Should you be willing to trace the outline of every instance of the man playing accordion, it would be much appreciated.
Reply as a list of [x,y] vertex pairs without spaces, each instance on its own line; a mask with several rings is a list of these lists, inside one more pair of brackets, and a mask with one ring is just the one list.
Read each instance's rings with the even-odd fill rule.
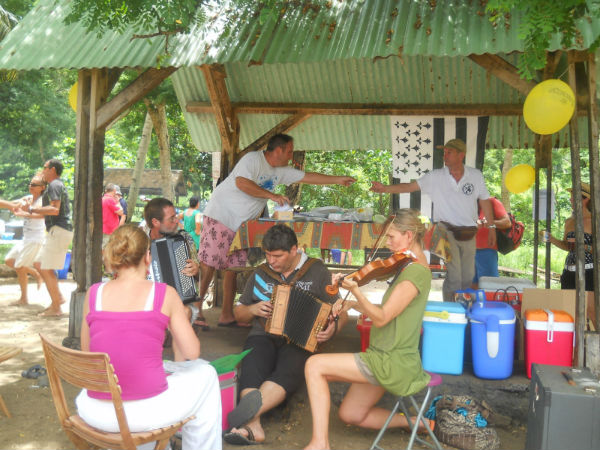
[[[234,310],[236,320],[241,323],[253,323],[243,349],[253,349],[242,361],[241,376],[239,382],[241,398],[239,404],[228,416],[229,425],[233,428],[223,436],[226,443],[244,445],[265,441],[265,434],[260,421],[260,416],[278,405],[304,382],[304,364],[311,353],[280,336],[265,333],[265,322],[272,314],[271,296],[274,286],[285,283],[309,292],[322,301],[333,304],[338,296],[330,297],[324,288],[331,283],[331,275],[321,260],[310,258],[303,252],[298,251],[297,237],[292,229],[284,225],[275,225],[266,232],[262,245],[268,263],[257,268],[247,282],[239,303]],[[331,339],[334,335],[347,321],[347,313],[339,315],[338,322],[328,321],[324,329],[317,333],[317,341],[321,343]]]
[[[197,259],[197,250],[191,236],[187,232],[178,229],[178,218],[173,204],[169,199],[159,197],[151,200],[144,206],[144,218],[146,222],[146,232],[152,241],[171,235],[178,233],[182,235],[185,240],[188,250],[189,258],[186,263],[181,272],[185,276],[197,278],[199,271],[199,263]],[[199,313],[198,309],[195,305],[187,305],[192,323],[192,325]],[[209,328],[203,329],[204,332]]]

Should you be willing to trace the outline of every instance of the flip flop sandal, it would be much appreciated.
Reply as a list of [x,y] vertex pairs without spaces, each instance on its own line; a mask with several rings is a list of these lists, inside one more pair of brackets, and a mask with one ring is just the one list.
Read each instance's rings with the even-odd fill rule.
[[248,435],[247,437],[242,435],[243,434],[233,432],[229,432],[224,434],[223,439],[226,443],[234,445],[252,445],[259,444],[255,440],[252,430],[246,426],[242,428],[247,431]]
[[35,365],[22,372],[22,377],[32,379],[36,379],[40,376],[46,374],[46,369],[44,368],[40,365]]
[[259,411],[262,405],[262,396],[260,390],[253,390],[243,397],[240,400],[237,406],[229,413],[227,418],[230,428],[238,428],[249,422]]

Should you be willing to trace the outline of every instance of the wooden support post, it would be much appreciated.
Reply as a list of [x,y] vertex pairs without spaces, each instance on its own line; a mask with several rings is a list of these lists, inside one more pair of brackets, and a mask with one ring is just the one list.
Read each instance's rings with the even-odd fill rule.
[[[583,245],[584,239],[581,188],[581,170],[579,150],[578,119],[577,110],[578,108],[576,103],[575,109],[575,113],[570,121],[571,169],[573,182],[572,186],[575,221],[576,279],[576,301],[577,305],[576,314],[575,334],[576,342],[576,361],[577,367],[584,367],[584,335],[586,320],[586,301],[584,269],[585,254]],[[575,67],[575,62],[571,51],[568,55],[568,72],[569,84],[573,92],[577,92],[577,87]]]
[[203,73],[207,87],[208,92],[215,116],[219,133],[221,137],[222,165],[221,178],[226,177],[232,169],[235,163],[235,158],[239,148],[239,142],[240,124],[231,104],[225,81],[227,76],[224,66],[219,64],[205,65],[200,67]]
[[283,133],[287,133],[292,129],[296,127],[307,119],[312,115],[305,113],[297,113],[288,117],[268,131],[239,153],[239,158],[250,152],[259,150],[265,147],[270,139],[277,134]]
[[[539,249],[538,245],[539,213],[539,173],[541,164],[539,155],[541,154],[540,145],[540,136],[536,134],[534,139],[535,153],[535,171],[534,194],[534,202],[535,206],[533,214],[534,214],[534,226],[533,269],[532,282],[537,285],[537,278]],[[548,224],[546,224],[546,229],[548,229]]]
[[72,262],[73,275],[76,282],[78,292],[85,292],[88,286],[86,277],[87,231],[87,197],[89,170],[89,151],[91,74],[89,70],[80,70],[78,76],[77,116],[76,129],[75,168],[75,189],[73,213],[74,231]]
[[[589,55],[587,69],[588,76],[587,78],[589,95],[588,110],[588,133],[590,169],[590,183],[592,195],[592,218],[598,218],[600,213],[600,164],[598,142],[599,135],[598,130],[598,114],[596,100],[596,72],[595,53],[591,52]],[[600,325],[600,220],[592,220],[593,251],[594,269],[594,287],[595,320],[597,325],[597,332]]]

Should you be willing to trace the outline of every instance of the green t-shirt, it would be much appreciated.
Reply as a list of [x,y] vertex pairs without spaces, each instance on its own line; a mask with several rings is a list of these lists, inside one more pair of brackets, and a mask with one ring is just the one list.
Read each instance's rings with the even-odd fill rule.
[[418,263],[412,263],[405,268],[385,293],[382,301],[382,305],[386,303],[394,289],[402,281],[409,280],[418,289],[418,294],[407,306],[403,312],[384,326],[379,328],[372,326],[370,334],[370,344],[366,352],[359,354],[368,366],[379,383],[387,390],[395,395],[402,396],[411,395],[420,391],[428,384],[430,377],[423,369],[418,347],[422,322],[431,285],[432,276],[429,269]]

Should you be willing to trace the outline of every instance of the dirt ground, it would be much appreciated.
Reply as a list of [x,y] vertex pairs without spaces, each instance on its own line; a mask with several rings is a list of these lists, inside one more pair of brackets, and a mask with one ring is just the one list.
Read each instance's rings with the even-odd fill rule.
[[[39,318],[36,314],[49,304],[49,297],[44,287],[38,291],[34,282],[29,285],[30,305],[23,308],[8,305],[19,297],[19,289],[15,279],[11,284],[0,284],[0,308],[3,312],[0,330],[0,345],[15,345],[23,348],[23,353],[2,363],[0,367],[0,393],[13,416],[8,420],[0,411],[0,449],[69,449],[74,448],[59,425],[49,388],[38,386],[37,380],[23,378],[20,373],[35,364],[45,365],[38,333],[44,333],[57,343],[68,335],[68,315],[61,318]],[[285,449],[302,448],[310,440],[311,426],[310,411],[305,389],[293,396],[283,405],[264,416],[263,422],[268,440],[262,445],[253,446],[256,449]],[[346,386],[332,386],[333,402],[330,431],[332,447],[342,449],[360,449],[369,448],[377,432],[344,425],[337,417],[337,410]],[[199,332],[204,358],[210,360],[227,354],[239,352],[247,333],[245,329],[223,328],[213,326],[209,332]],[[360,346],[360,337],[352,321],[325,351],[356,351]],[[507,430],[498,429],[502,449],[524,449],[526,428],[522,425],[517,425]],[[399,430],[387,431],[380,445],[384,448],[406,448],[409,434]],[[72,281],[60,281],[60,287],[67,302],[62,311],[69,312],[68,300],[75,285]],[[220,311],[217,307],[204,311],[210,324],[215,324]],[[77,393],[73,387],[65,386],[68,398],[73,399]],[[373,286],[370,296],[379,296],[384,286]],[[238,448],[224,443],[224,449]]]

